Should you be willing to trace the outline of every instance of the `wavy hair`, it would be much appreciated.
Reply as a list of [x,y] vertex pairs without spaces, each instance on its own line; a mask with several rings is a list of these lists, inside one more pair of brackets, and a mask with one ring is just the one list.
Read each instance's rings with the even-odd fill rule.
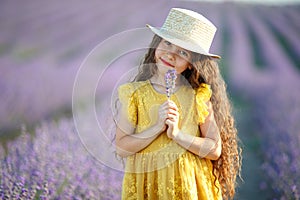
[[[240,176],[242,155],[241,154],[242,150],[239,145],[239,139],[237,135],[237,130],[235,126],[235,121],[232,112],[231,103],[227,95],[226,88],[226,84],[219,70],[217,61],[208,56],[203,55],[192,52],[191,68],[186,70],[181,74],[186,78],[194,90],[200,87],[201,83],[205,83],[210,85],[212,90],[211,102],[214,110],[214,116],[220,132],[222,143],[222,153],[218,160],[212,160],[213,168],[213,174],[215,177],[215,185],[217,178],[220,183],[223,199],[233,199],[237,184],[236,177]],[[137,74],[133,81],[144,81],[149,79],[157,72],[157,67],[155,64],[155,51],[162,38],[156,35],[155,35],[151,43],[148,51],[145,55],[142,61]]]

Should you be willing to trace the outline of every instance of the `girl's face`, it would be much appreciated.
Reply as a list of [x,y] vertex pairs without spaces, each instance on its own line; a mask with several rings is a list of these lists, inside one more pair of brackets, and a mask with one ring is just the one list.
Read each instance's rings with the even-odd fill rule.
[[158,72],[164,74],[170,69],[175,69],[178,75],[179,74],[180,74],[188,68],[190,64],[191,58],[191,52],[175,45],[171,43],[166,40],[162,39],[157,48],[155,52],[155,57],[156,63],[158,70]]

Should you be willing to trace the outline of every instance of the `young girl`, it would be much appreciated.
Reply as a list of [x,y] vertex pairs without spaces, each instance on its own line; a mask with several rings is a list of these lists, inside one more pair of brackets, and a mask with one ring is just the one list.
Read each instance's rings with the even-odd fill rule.
[[[122,194],[122,199],[199,199],[204,200],[233,198],[235,193],[236,177],[240,170],[240,149],[238,145],[237,131],[234,124],[234,119],[231,113],[231,106],[226,93],[226,86],[220,74],[216,59],[220,56],[209,53],[209,49],[216,31],[216,27],[202,15],[186,9],[172,8],[162,28],[158,29],[148,26],[155,34],[149,49],[145,56],[138,73],[133,82],[122,85],[118,88],[119,99],[121,106],[117,122],[116,141],[117,153],[121,156],[126,158],[126,165],[123,183]],[[172,79],[165,82],[171,70],[176,71],[175,75],[171,75]],[[170,82],[176,83],[170,86]],[[166,83],[168,86],[166,95]]]

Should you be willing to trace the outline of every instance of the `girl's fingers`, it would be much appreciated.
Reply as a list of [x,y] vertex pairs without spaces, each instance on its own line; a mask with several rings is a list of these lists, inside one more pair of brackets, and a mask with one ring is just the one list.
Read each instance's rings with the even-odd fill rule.
[[170,119],[174,120],[179,118],[179,116],[178,112],[159,112],[159,118],[162,119]]
[[169,116],[167,115],[174,116],[178,116],[179,115],[178,111],[170,109],[166,109],[162,110],[159,110],[159,116],[165,117],[165,118]]
[[172,109],[178,111],[178,107],[177,106],[173,101],[169,100],[165,102],[161,105],[162,110],[163,109]]
[[160,107],[162,110],[166,110],[170,107],[168,101],[167,101],[163,103]]
[[171,101],[167,101],[169,102],[168,106],[169,104],[169,108],[176,110],[178,110],[178,108],[176,104],[174,103],[176,102]]
[[179,115],[178,111],[176,111],[171,109],[169,110],[168,110],[167,114],[174,115],[175,116],[179,116]]
[[159,112],[159,118],[163,120],[164,119],[170,119],[172,121],[178,121],[179,115],[178,109],[175,103],[174,102],[169,100],[169,101],[164,102],[160,107]]
[[168,113],[167,110],[163,110],[159,111],[159,118],[162,119],[166,119],[168,117]]
[[168,113],[167,118],[173,121],[178,121],[179,117],[179,113],[178,112],[174,112],[172,113]]
[[172,121],[168,119],[167,118],[166,123],[169,127],[170,126],[172,125]]

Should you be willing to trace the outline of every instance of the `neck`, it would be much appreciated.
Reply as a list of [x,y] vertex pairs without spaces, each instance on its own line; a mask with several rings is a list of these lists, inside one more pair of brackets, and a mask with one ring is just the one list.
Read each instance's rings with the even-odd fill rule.
[[[154,76],[150,78],[150,81],[155,84],[160,85],[165,87],[166,85],[165,80],[165,76],[160,74],[155,74]],[[181,79],[179,74],[176,79],[176,86],[180,86],[182,84]]]

